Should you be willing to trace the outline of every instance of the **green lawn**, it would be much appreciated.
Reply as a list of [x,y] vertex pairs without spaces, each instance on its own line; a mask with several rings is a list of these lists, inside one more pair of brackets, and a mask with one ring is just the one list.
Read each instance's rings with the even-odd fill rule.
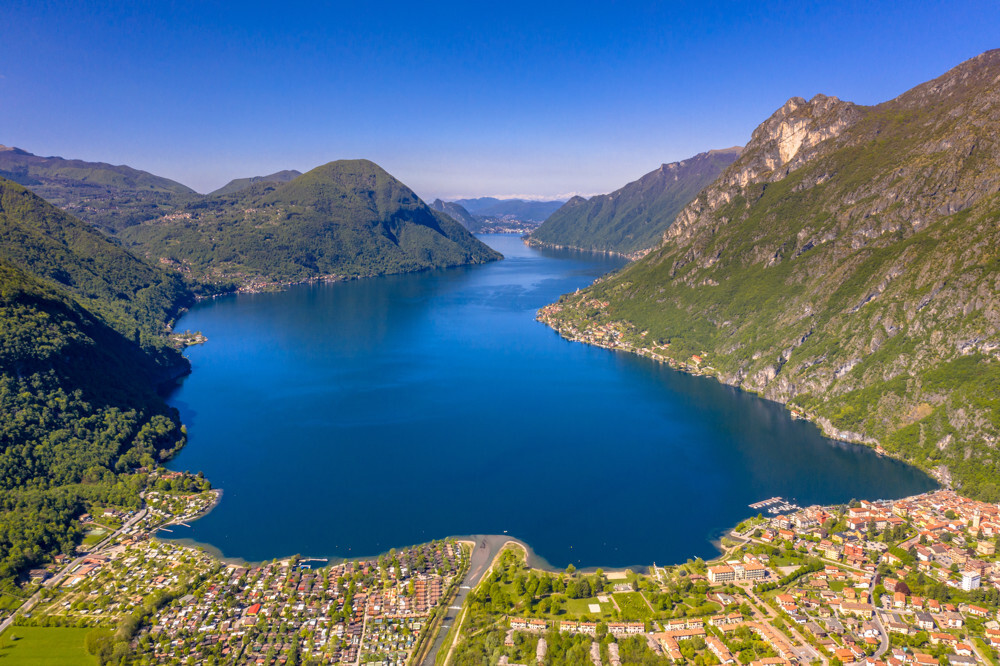
[[92,546],[97,544],[109,534],[109,532],[106,528],[98,527],[96,529],[92,529],[85,533],[82,543],[85,546]]
[[26,599],[7,593],[0,592],[0,610],[13,610],[20,606]]
[[[595,621],[613,617],[614,607],[612,603],[599,603],[596,597],[581,599],[568,599],[565,603],[566,616],[560,616],[560,619],[568,619],[577,620],[587,615]],[[592,613],[589,609],[589,604],[599,604],[601,608],[602,613]]]
[[22,627],[16,626],[7,630],[0,638],[0,666],[72,666],[90,664],[97,664],[97,660],[84,650],[84,637],[91,629],[85,628],[40,627]]
[[627,593],[615,593],[613,596],[622,612],[622,616],[625,621],[643,621],[651,617],[653,613],[643,599],[639,592],[629,592]]

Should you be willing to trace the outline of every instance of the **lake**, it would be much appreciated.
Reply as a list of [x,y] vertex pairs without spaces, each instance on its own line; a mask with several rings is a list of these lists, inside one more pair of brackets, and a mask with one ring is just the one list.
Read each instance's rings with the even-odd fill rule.
[[712,540],[753,512],[747,505],[776,495],[794,499],[801,505],[908,496],[935,486],[924,473],[859,446],[830,441],[808,422],[792,420],[783,407],[708,379],[686,375],[641,357],[568,342],[534,319],[537,309],[623,265],[621,259],[585,253],[529,249],[515,235],[481,237],[508,258],[488,265],[295,288],[279,293],[229,296],[198,304],[175,327],[205,333],[208,343],[186,350],[194,370],[170,396],[188,429],[189,442],[169,467],[203,472],[225,496],[211,514],[166,536],[210,544],[227,556],[256,561],[298,553],[310,556],[356,558],[451,535],[505,533],[526,541],[538,555],[557,567],[661,565],[717,554]]

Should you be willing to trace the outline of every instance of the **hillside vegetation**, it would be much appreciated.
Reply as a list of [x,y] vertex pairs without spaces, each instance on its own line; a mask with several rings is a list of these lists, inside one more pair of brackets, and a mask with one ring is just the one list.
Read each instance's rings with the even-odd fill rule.
[[474,233],[478,231],[483,219],[475,216],[474,216],[462,206],[453,202],[447,202],[440,199],[436,199],[428,205],[434,210],[448,215],[468,230]]
[[258,183],[281,183],[288,182],[302,175],[298,170],[283,170],[269,175],[235,179],[218,189],[209,193],[210,197],[236,193]]
[[80,533],[76,518],[90,500],[138,506],[141,481],[127,472],[166,459],[184,440],[176,412],[168,407],[155,391],[157,383],[186,371],[187,362],[166,343],[166,326],[190,295],[178,277],[151,267],[99,233],[11,181],[0,179],[0,460],[0,590],[9,589],[15,575],[59,552],[70,552]]
[[57,207],[63,208],[92,224],[110,231],[121,229],[148,219],[166,214],[184,202],[200,196],[193,190],[177,182],[126,166],[56,157],[41,157],[17,148],[0,146],[0,176],[30,188],[37,194]]
[[1000,51],[990,51],[894,99],[874,107],[862,107],[825,96],[790,100],[757,129],[738,160],[678,215],[661,245],[642,260],[577,295],[563,296],[551,322],[569,336],[617,322],[608,344],[649,349],[732,384],[785,403],[814,419],[832,436],[882,446],[888,452],[929,469],[965,493],[994,501],[1000,499],[1000,332]]
[[543,224],[528,236],[529,244],[565,247],[635,256],[646,252],[660,243],[666,230],[680,211],[705,187],[714,181],[740,154],[740,147],[702,153],[683,161],[667,164],[610,194],[593,196],[589,199],[574,197],[547,218]]
[[258,183],[232,194],[200,200],[165,218],[129,228],[119,233],[124,242],[150,258],[172,266],[194,278],[223,286],[249,286],[323,278],[379,275],[486,262],[502,258],[448,216],[432,210],[408,188],[370,160],[347,160],[325,164],[285,184]]

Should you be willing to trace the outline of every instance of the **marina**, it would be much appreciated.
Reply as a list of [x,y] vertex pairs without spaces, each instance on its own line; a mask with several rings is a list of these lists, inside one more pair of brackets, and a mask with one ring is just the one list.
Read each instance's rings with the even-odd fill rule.
[[790,512],[800,509],[798,505],[779,496],[778,496],[747,505],[752,509],[759,510],[766,509],[768,513],[777,514]]

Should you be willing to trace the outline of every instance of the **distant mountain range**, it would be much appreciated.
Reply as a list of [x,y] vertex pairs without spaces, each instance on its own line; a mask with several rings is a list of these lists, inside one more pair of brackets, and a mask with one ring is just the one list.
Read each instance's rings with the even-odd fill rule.
[[170,215],[122,230],[118,237],[138,252],[218,288],[257,288],[265,284],[331,277],[370,276],[493,261],[502,258],[447,215],[432,210],[407,187],[378,166],[367,160],[342,160],[320,166],[285,183],[261,181],[230,194],[207,197],[177,209]]
[[200,196],[193,190],[177,182],[126,166],[54,157],[41,157],[20,149],[0,145],[0,176],[25,186],[54,205],[65,209],[95,225],[110,230],[116,230],[168,212],[180,204]]
[[474,216],[462,206],[454,202],[446,202],[440,199],[436,199],[429,205],[432,209],[446,214],[458,222],[469,231],[474,232],[478,231],[481,224],[481,218]]
[[531,222],[542,222],[556,210],[560,208],[564,202],[560,200],[544,201],[532,201],[521,199],[500,199],[492,197],[482,197],[471,199],[459,199],[452,202],[461,206],[471,214],[483,217],[502,217],[509,216],[519,220]]
[[284,170],[265,176],[261,176],[235,179],[231,181],[223,187],[209,193],[209,197],[236,193],[253,185],[259,183],[281,183],[288,182],[303,174],[296,170]]
[[363,276],[409,271],[494,260],[501,257],[472,236],[449,216],[431,210],[408,188],[373,163],[362,160],[334,162],[304,174],[293,170],[234,180],[209,195],[202,195],[183,185],[130,167],[51,157],[39,157],[21,149],[0,147],[0,173],[22,184],[54,204],[115,235],[135,251],[179,271],[211,291],[254,288],[270,284],[334,276]]
[[699,153],[688,160],[667,164],[614,192],[589,198],[574,197],[547,218],[543,224],[528,236],[529,244],[556,246],[629,255],[640,255],[662,242],[663,235],[678,213],[740,155],[741,147]]
[[933,472],[968,495],[998,501],[1000,495],[1000,239],[1000,50],[987,52],[887,102],[867,108],[831,97],[792,98],[757,128],[739,158],[677,215],[663,242],[646,257],[576,295],[565,296],[553,316],[553,324],[572,337],[582,331],[617,330],[614,345],[643,349],[783,403],[818,423],[833,437],[872,444]]

